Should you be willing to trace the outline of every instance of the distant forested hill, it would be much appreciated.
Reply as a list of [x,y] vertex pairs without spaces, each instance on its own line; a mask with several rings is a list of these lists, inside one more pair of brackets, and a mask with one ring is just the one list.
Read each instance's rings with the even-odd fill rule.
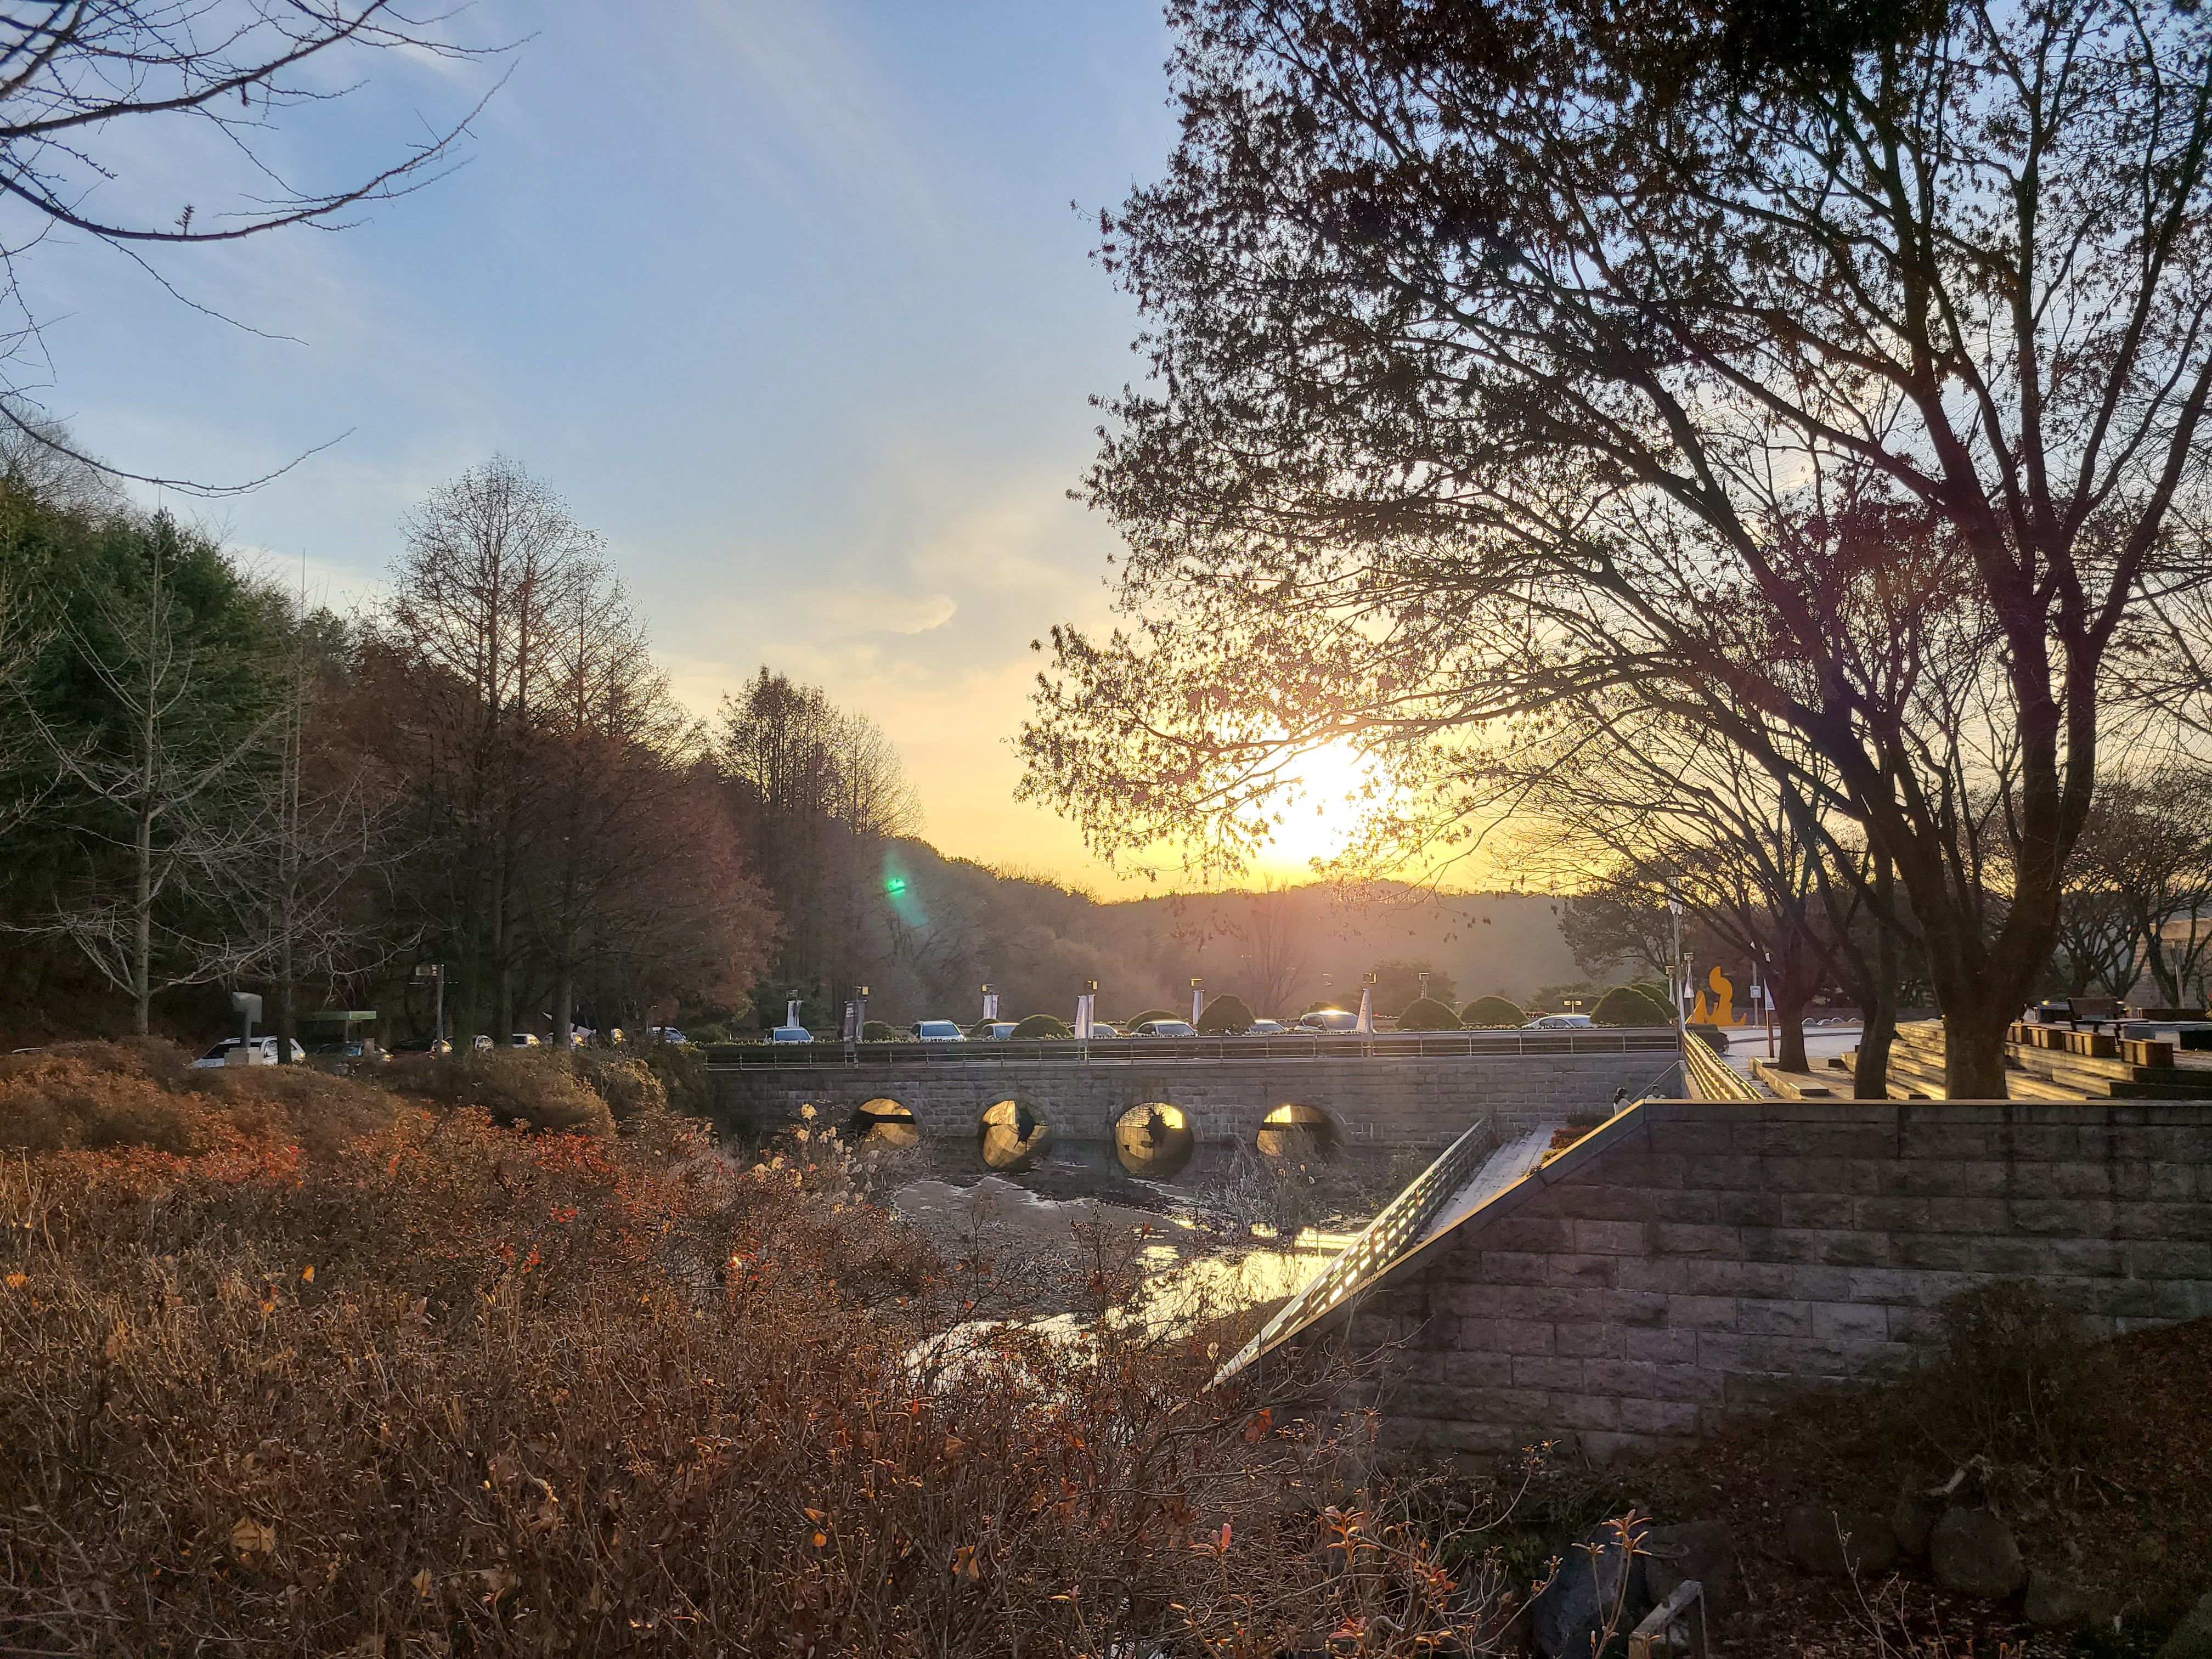
[[1377,1006],[1393,1012],[1414,964],[1433,970],[1432,989],[1450,991],[1460,1002],[1494,991],[1523,1000],[1535,987],[1580,977],[1560,930],[1557,900],[1534,895],[1432,895],[1396,885],[1346,892],[1328,887],[1171,896],[1103,902],[1044,879],[1008,875],[943,854],[920,840],[886,841],[868,939],[872,1014],[899,1023],[929,1015],[976,1018],[981,984],[994,983],[1008,1017],[1041,1011],[1067,1016],[1085,980],[1099,981],[1101,1017],[1122,1018],[1150,1007],[1188,1011],[1192,977],[1203,977],[1209,993],[1235,992],[1259,1013],[1294,1015],[1318,1000],[1356,1006],[1364,974],[1389,963],[1409,966],[1387,979]]

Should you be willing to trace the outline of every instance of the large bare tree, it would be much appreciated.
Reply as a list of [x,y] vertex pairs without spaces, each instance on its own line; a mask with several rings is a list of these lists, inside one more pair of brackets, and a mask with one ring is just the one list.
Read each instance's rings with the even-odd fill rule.
[[1386,0],[1181,0],[1171,7],[1183,135],[1164,177],[1103,222],[1103,259],[1144,307],[1153,384],[1123,395],[1090,491],[1129,539],[1121,595],[1136,623],[1103,641],[1065,631],[1027,743],[1032,792],[1080,814],[1109,848],[1208,819],[1231,850],[1266,832],[1272,788],[1307,745],[1350,738],[1400,750],[1471,740],[1486,721],[1616,689],[1723,736],[1847,823],[1896,872],[1892,906],[1917,927],[1949,1032],[1946,1086],[1957,1097],[2003,1095],[2002,1034],[2050,958],[2066,862],[2091,805],[2113,645],[2144,591],[2172,591],[2200,574],[2205,410],[2212,386],[2212,24],[2192,9],[2105,0],[1926,8],[1685,6],[1637,11],[1574,0],[1538,9]]
[[[92,239],[115,250],[175,293],[151,258],[163,247],[232,241],[298,225],[337,226],[364,206],[418,189],[448,168],[480,98],[462,115],[396,144],[383,159],[337,179],[305,177],[276,135],[335,109],[381,59],[390,67],[410,56],[453,61],[499,55],[464,43],[447,27],[452,10],[410,10],[389,0],[0,0],[0,307],[12,313],[12,325],[0,330],[0,422],[19,436],[103,471],[114,471],[80,453],[35,404],[31,373],[40,351],[40,319],[21,284],[24,264],[52,232]],[[146,155],[164,153],[190,181],[174,196],[139,188]],[[244,487],[149,478],[143,480],[213,494]]]

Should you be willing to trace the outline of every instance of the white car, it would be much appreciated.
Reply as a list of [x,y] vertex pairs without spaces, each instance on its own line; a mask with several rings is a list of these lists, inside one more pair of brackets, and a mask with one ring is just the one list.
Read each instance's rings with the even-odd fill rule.
[[524,1032],[511,1033],[509,1046],[517,1048],[536,1048],[542,1046],[541,1039],[533,1034]]
[[1592,1024],[1591,1017],[1586,1014],[1572,1013],[1545,1015],[1528,1022],[1523,1029],[1540,1030],[1571,1030],[1588,1028]]
[[1347,1011],[1331,1009],[1313,1011],[1301,1017],[1298,1022],[1298,1029],[1304,1031],[1339,1033],[1357,1031],[1359,1016]]
[[1176,1019],[1144,1021],[1135,1027],[1133,1035],[1143,1037],[1194,1037],[1199,1035],[1194,1026],[1187,1021]]
[[1273,1019],[1261,1018],[1255,1020],[1243,1035],[1263,1036],[1285,1034],[1288,1029],[1281,1022]]
[[983,1040],[1002,1041],[1010,1040],[1016,1027],[1016,1022],[990,1022],[978,1028],[984,1033]]
[[[214,1068],[232,1065],[275,1065],[278,1063],[278,1037],[263,1036],[252,1039],[250,1046],[245,1038],[231,1038],[223,1040],[191,1064],[193,1069]],[[292,1064],[305,1064],[307,1055],[296,1039],[290,1045]],[[250,1051],[234,1059],[234,1052],[248,1048]]]
[[648,1034],[653,1040],[667,1044],[684,1044],[688,1040],[684,1031],[671,1026],[657,1026],[648,1028]]
[[775,1028],[769,1034],[769,1041],[776,1043],[805,1043],[813,1042],[812,1033],[802,1026],[790,1025]]
[[953,1020],[921,1020],[913,1030],[916,1040],[925,1042],[964,1042],[968,1040],[965,1033]]

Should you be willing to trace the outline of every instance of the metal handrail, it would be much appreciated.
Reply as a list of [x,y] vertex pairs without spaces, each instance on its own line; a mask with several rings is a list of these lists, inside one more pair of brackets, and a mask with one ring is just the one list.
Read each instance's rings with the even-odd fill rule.
[[1701,1037],[1687,1033],[1682,1043],[1685,1091],[1693,1098],[1710,1101],[1749,1101],[1765,1098],[1751,1081],[1722,1062]]
[[1302,1061],[1320,1059],[1392,1060],[1493,1055],[1565,1055],[1657,1052],[1675,1047],[1675,1034],[1667,1028],[1614,1028],[1610,1030],[1340,1036],[1154,1039],[1048,1040],[1037,1042],[872,1042],[848,1046],[840,1042],[708,1045],[705,1056],[710,1067],[774,1069],[814,1066],[1009,1064],[1044,1062],[1093,1065],[1280,1060]]
[[1491,1120],[1486,1118],[1470,1127],[1372,1220],[1358,1237],[1340,1253],[1322,1272],[1289,1300],[1250,1340],[1218,1370],[1212,1382],[1217,1385],[1282,1340],[1324,1316],[1360,1287],[1400,1261],[1420,1239],[1431,1222],[1465,1188],[1497,1145]]

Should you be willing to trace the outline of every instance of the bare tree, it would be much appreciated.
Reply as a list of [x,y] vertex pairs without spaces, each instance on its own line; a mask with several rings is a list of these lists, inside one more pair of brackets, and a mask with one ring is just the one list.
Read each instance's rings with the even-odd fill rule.
[[2093,799],[2114,647],[2142,596],[2203,579],[2204,422],[2212,376],[2212,37],[2193,12],[2087,0],[2030,8],[1801,9],[1706,6],[1636,15],[1577,0],[1526,15],[1330,0],[1190,0],[1175,9],[1182,137],[1167,174],[1105,223],[1101,257],[1146,307],[1154,385],[1124,395],[1090,490],[1131,543],[1120,580],[1133,626],[1104,641],[1057,634],[1058,672],[1026,737],[1032,793],[1077,812],[1107,848],[1210,824],[1230,848],[1249,844],[1301,749],[1357,738],[1380,750],[1476,741],[1485,723],[1614,687],[1720,734],[1856,830],[1894,868],[1896,917],[1917,929],[1948,1030],[1946,1090],[1963,1098],[2003,1094],[2002,1034],[2049,961],[2065,867]]
[[[14,313],[14,327],[1,331],[0,411],[0,422],[31,443],[101,471],[115,471],[77,451],[34,404],[20,370],[37,349],[39,325],[21,285],[21,264],[55,227],[98,240],[169,285],[148,259],[156,247],[233,241],[294,225],[338,226],[356,209],[420,188],[446,170],[481,100],[464,116],[396,149],[388,159],[339,181],[305,183],[291,175],[271,142],[284,119],[328,108],[361,82],[369,61],[424,54],[451,61],[497,55],[454,41],[441,28],[445,14],[410,14],[389,0],[0,0],[0,302]],[[190,170],[206,193],[129,210],[133,155],[155,145],[204,161]],[[187,489],[209,489],[180,479],[146,479]]]
[[240,827],[227,811],[276,717],[265,716],[237,732],[210,729],[202,703],[209,690],[168,568],[173,537],[158,520],[143,589],[107,589],[89,596],[94,626],[69,626],[67,637],[111,706],[108,736],[63,733],[34,713],[33,721],[60,771],[90,799],[89,836],[122,854],[128,886],[118,894],[99,868],[88,867],[74,890],[62,893],[47,929],[69,938],[103,977],[132,1000],[134,1030],[149,1030],[150,1000],[158,990],[234,974],[245,959],[246,945],[234,935],[170,923],[164,917],[210,901],[240,867],[247,844]]
[[423,923],[459,945],[465,1002],[503,1036],[514,1024],[525,940],[522,871],[544,776],[539,760],[548,717],[562,696],[561,642],[573,613],[604,580],[598,536],[579,526],[558,496],[510,460],[498,457],[438,489],[410,518],[392,592],[379,623],[382,642],[415,679],[410,769],[426,777],[420,835],[441,852],[436,884],[417,896],[446,914],[424,914]]
[[302,981],[374,972],[408,941],[386,926],[363,888],[382,886],[398,857],[391,805],[364,760],[318,743],[315,720],[325,665],[313,622],[302,604],[292,617],[290,645],[277,679],[278,706],[265,733],[262,767],[210,797],[232,827],[237,855],[210,872],[234,944],[238,976],[263,981],[273,992],[270,1027],[278,1036],[279,1063],[289,1064],[299,1027],[298,992]]
[[1270,882],[1261,890],[1248,895],[1242,907],[1242,915],[1228,922],[1228,931],[1243,944],[1243,963],[1255,997],[1255,1006],[1274,1018],[1286,1009],[1295,989],[1312,966],[1290,888]]

